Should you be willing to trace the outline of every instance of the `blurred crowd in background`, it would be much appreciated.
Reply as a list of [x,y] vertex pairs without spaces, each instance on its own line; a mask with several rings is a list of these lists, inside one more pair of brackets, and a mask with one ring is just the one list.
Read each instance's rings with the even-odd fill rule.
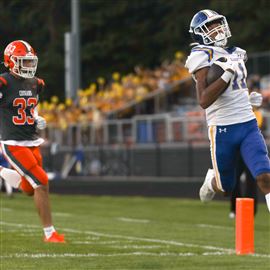
[[[79,123],[87,125],[90,123],[100,125],[104,119],[108,119],[111,114],[116,111],[120,111],[121,118],[130,117],[129,110],[129,104],[139,104],[151,95],[158,91],[163,91],[166,95],[166,91],[175,83],[185,79],[192,79],[184,65],[185,61],[185,56],[180,50],[175,53],[174,59],[170,61],[166,60],[159,66],[154,69],[150,69],[138,66],[134,67],[134,72],[126,75],[121,74],[118,72],[114,72],[110,79],[99,77],[85,89],[78,90],[77,100],[67,99],[62,103],[57,96],[52,96],[50,100],[41,102],[39,106],[40,115],[45,117],[49,126],[58,128],[64,131],[70,125]],[[257,118],[263,120],[262,110],[270,111],[270,81],[269,76],[264,76],[263,80],[258,74],[248,76],[248,86],[251,91],[257,91],[262,93],[264,100],[261,108],[256,110]],[[196,95],[193,94],[194,89],[190,89],[190,97],[194,99],[193,107],[188,106],[188,111],[179,107],[178,112],[184,111],[186,117],[200,116],[204,116],[204,111],[197,106],[196,101]],[[201,132],[201,126],[193,122],[189,127],[191,133]],[[177,91],[182,91],[180,86]]]
[[101,113],[105,118],[112,112],[126,107],[130,103],[141,103],[149,94],[159,90],[165,90],[173,83],[191,77],[184,65],[184,56],[182,52],[176,51],[175,58],[171,61],[164,61],[159,67],[152,69],[136,66],[133,73],[123,75],[115,71],[109,81],[102,77],[97,78],[96,82],[90,84],[87,89],[78,90],[78,100],[66,99],[64,103],[60,102],[57,96],[52,96],[49,101],[45,101],[40,103],[39,111],[41,115],[45,117],[49,125],[57,126],[65,129],[68,124],[96,121]]

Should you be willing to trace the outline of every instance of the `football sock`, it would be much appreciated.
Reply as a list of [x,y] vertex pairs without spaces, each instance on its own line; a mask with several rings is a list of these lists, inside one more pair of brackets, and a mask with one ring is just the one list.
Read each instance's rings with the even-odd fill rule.
[[43,228],[46,239],[50,238],[53,233],[55,232],[55,230],[54,226],[49,226],[51,227],[47,227]]
[[2,168],[2,170],[0,172],[0,176],[9,184],[14,188],[18,188],[20,184],[21,180],[21,175],[20,177],[19,173],[14,170],[6,168]]
[[269,193],[265,195],[266,201],[267,206],[270,213],[270,193]]

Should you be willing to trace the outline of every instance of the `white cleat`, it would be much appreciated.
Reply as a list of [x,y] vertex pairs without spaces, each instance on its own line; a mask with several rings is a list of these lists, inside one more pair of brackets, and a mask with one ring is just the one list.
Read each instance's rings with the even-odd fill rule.
[[202,202],[207,202],[211,201],[214,197],[215,195],[215,191],[211,190],[210,187],[211,186],[212,186],[211,182],[215,175],[214,174],[214,170],[209,168],[205,178],[204,182],[200,189],[199,195]]

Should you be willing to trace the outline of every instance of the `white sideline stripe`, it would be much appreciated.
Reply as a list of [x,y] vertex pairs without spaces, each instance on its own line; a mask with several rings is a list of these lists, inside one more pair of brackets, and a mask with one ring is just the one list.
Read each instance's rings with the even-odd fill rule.
[[115,244],[119,244],[123,242],[119,241],[101,241],[97,242],[93,241],[75,241],[71,242],[74,244],[78,244],[93,245],[91,244],[96,245],[102,245]]
[[[233,249],[210,246],[201,245],[178,242],[171,240],[165,240],[146,238],[127,236],[118,235],[114,235],[89,231],[84,231],[72,229],[64,228],[63,227],[62,231],[71,232],[71,233],[88,234],[98,236],[100,237],[117,238],[132,240],[139,241],[143,241],[156,243],[160,243],[170,245],[188,247],[195,248],[199,248],[211,250],[216,250],[215,254],[218,250],[219,252],[230,255],[235,254],[235,250]],[[17,227],[39,228],[41,227],[36,225],[17,224],[0,221],[0,225],[5,225]],[[258,253],[249,255],[250,256],[269,258],[270,258],[270,254],[261,254]],[[141,252],[136,252],[134,253],[127,253],[125,254],[132,255],[130,254],[136,255]],[[192,254],[196,255],[197,254],[191,253],[177,253],[180,254]],[[98,254],[102,256],[107,254]],[[154,253],[154,256],[157,256],[156,253]],[[158,253],[161,254],[166,254],[164,253]],[[0,258],[2,258],[1,255]],[[47,255],[49,254],[44,254]],[[111,254],[114,255],[116,254]],[[177,255],[180,256],[182,255]]]
[[[150,249],[161,248],[165,246],[163,245],[121,245],[122,242],[120,241],[104,241],[100,242],[82,241],[75,241],[71,243],[73,244],[77,244],[92,245],[107,245],[107,247],[118,249]],[[121,244],[119,245],[111,245],[113,244]]]
[[194,256],[198,256],[198,254],[190,253],[175,253],[163,252],[159,253],[141,252],[131,252],[129,253],[117,253],[109,254],[89,253],[84,254],[72,253],[67,253],[59,254],[53,253],[55,254],[41,253],[34,254],[24,253],[16,253],[12,255],[8,255],[0,256],[1,259],[8,258],[55,258],[80,257],[111,257],[132,256],[152,256],[163,257],[168,256],[181,257]]
[[136,219],[121,217],[120,217],[116,219],[122,221],[127,222],[142,223],[149,223],[150,221],[151,220],[140,219]]
[[165,247],[162,245],[119,245],[117,246],[109,246],[109,247],[117,249],[153,249]]
[[[108,254],[88,253],[84,254],[72,253],[54,254],[42,253],[33,254],[25,253],[17,253],[8,255],[4,255],[0,256],[1,259],[14,258],[35,258],[33,259],[40,258],[60,258],[75,257],[79,258],[88,257],[112,257],[133,256],[151,256],[162,257],[169,256],[178,257],[182,257],[201,256],[199,255],[201,254],[189,253],[175,253],[163,252],[159,253],[141,252],[132,252],[128,253],[118,253]],[[207,252],[202,254],[200,255],[204,256],[214,256],[231,255],[225,252]],[[259,257],[270,258],[270,255],[264,254],[253,254],[255,255],[250,255],[248,256]]]
[[198,224],[195,226],[202,228],[218,229],[227,230],[232,230],[235,228],[231,227],[222,226],[207,224]]

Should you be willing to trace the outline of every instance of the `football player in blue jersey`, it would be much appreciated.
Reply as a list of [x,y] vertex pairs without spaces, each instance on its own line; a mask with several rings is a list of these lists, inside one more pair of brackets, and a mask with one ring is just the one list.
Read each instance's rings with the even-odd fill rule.
[[[196,88],[198,101],[201,107],[205,109],[210,143],[211,157],[213,169],[209,169],[204,182],[199,193],[201,201],[206,202],[212,200],[216,192],[227,193],[231,192],[235,184],[236,170],[238,155],[241,155],[245,163],[256,180],[260,189],[265,195],[267,206],[270,213],[270,164],[266,144],[257,123],[252,107],[255,104],[261,99],[261,95],[255,92],[249,93],[246,82],[247,74],[245,63],[247,59],[246,51],[241,48],[227,45],[228,40],[231,36],[231,32],[228,24],[226,18],[213,10],[202,10],[195,14],[191,21],[189,31],[195,43],[187,59],[186,64],[196,83]],[[207,85],[207,76],[209,67],[214,63],[223,69],[223,73],[213,82]]]

